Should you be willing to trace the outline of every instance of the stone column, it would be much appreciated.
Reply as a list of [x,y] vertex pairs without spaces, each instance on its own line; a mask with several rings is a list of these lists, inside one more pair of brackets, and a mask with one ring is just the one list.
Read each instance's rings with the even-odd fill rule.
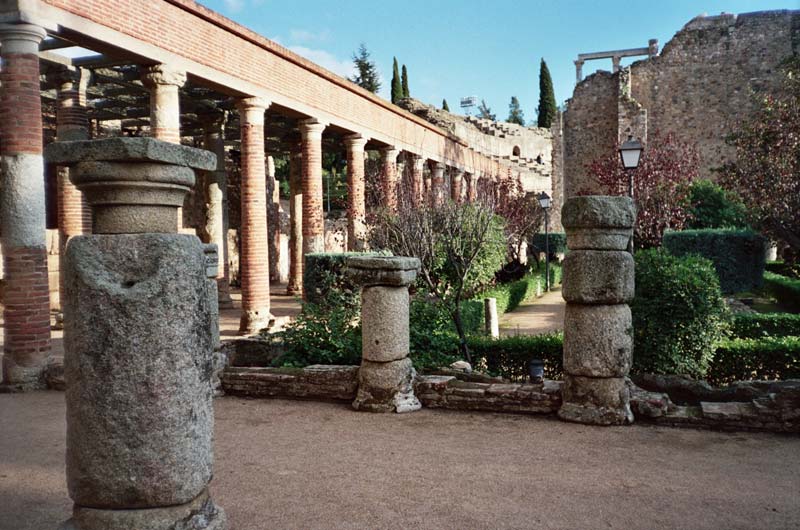
[[584,61],[579,59],[579,60],[574,61],[574,63],[576,67],[576,83],[580,83],[582,79],[582,67],[584,63]]
[[454,202],[458,203],[462,202],[464,186],[464,173],[462,169],[455,168],[451,176],[451,197]]
[[264,142],[264,115],[269,103],[260,98],[251,97],[238,100],[237,107],[239,111],[241,132],[241,224],[240,233],[241,243],[240,262],[241,273],[242,311],[239,334],[251,334],[269,326],[270,316],[269,260],[266,197],[266,180]]
[[164,64],[159,64],[143,69],[142,82],[150,91],[150,122],[151,136],[160,140],[180,144],[180,117],[179,88],[186,83],[186,73]]
[[347,251],[363,251],[366,247],[366,227],[365,216],[366,212],[365,199],[365,170],[364,149],[368,139],[356,134],[344,137],[347,153],[347,176],[348,196],[347,203],[348,209],[347,213],[348,225]]
[[290,210],[289,257],[289,279],[287,289],[287,294],[297,296],[302,295],[303,257],[303,203],[302,180],[302,154],[298,148],[290,152],[289,178],[290,192],[289,206]]
[[115,138],[103,140],[53,143],[46,148],[49,162],[73,166],[69,177],[86,196],[93,210],[93,235],[73,237],[67,248],[64,317],[65,372],[67,415],[66,471],[69,493],[74,503],[72,518],[61,526],[62,530],[185,529],[223,530],[227,526],[224,512],[213,504],[207,490],[212,474],[213,451],[212,364],[217,315],[215,282],[209,281],[205,247],[195,235],[178,234],[176,211],[195,180],[194,170],[213,170],[217,166],[212,153],[147,138]]
[[[53,72],[52,79],[57,87],[56,120],[56,136],[58,141],[84,140],[89,138],[86,102],[86,90],[90,75],[88,70],[64,67]],[[61,302],[60,298],[64,291],[64,265],[63,261],[66,244],[70,237],[91,232],[91,212],[82,195],[69,179],[69,168],[59,166],[57,174],[58,203],[59,255],[59,314],[56,318],[60,325],[61,316],[60,312]]]
[[327,125],[313,119],[300,121],[302,160],[302,194],[303,206],[302,211],[303,233],[303,254],[324,252],[324,215],[322,177],[322,133]]
[[275,166],[273,156],[266,156],[266,190],[267,212],[268,240],[269,267],[270,269],[270,280],[276,282],[280,281],[279,261],[280,259],[280,209],[279,184],[275,177]]
[[621,57],[617,56],[612,56],[612,72],[615,73],[619,71],[620,69],[620,65]]
[[431,162],[431,177],[430,198],[432,205],[440,205],[444,203],[444,175],[445,165],[439,162]]
[[420,265],[419,259],[406,257],[374,257],[358,256],[346,258],[346,273],[353,284],[361,286],[362,354],[363,358],[359,374],[359,388],[353,407],[357,410],[376,412],[408,412],[421,409],[421,405],[413,393],[413,384],[416,373],[409,358],[409,299],[408,286],[415,281]]
[[225,163],[225,126],[227,118],[224,112],[203,116],[204,138],[204,148],[216,155],[216,168],[204,175],[203,186],[206,214],[205,225],[201,230],[202,238],[205,243],[213,243],[217,245],[218,255],[217,277],[219,308],[233,308],[233,303],[230,293],[230,278],[229,274],[227,233],[229,224],[227,184],[227,175]]
[[409,161],[411,168],[411,191],[413,203],[416,207],[422,205],[424,202],[425,191],[423,171],[424,163],[424,159],[419,155],[411,153],[409,155],[410,159]]
[[46,34],[42,27],[27,24],[7,25],[0,25],[0,55],[2,62],[0,78],[0,166],[3,177],[0,214],[5,280],[4,307],[4,329],[3,384],[7,389],[22,390],[44,386],[42,375],[49,361],[51,351],[50,332],[50,308],[45,234],[45,206],[44,169],[42,157],[42,116],[39,86],[39,68],[38,45]]
[[493,297],[484,298],[484,304],[485,330],[488,335],[493,338],[499,338],[499,319],[497,309],[497,299]]
[[631,313],[628,304],[634,297],[634,260],[626,249],[633,232],[635,208],[629,197],[583,196],[567,200],[562,211],[562,223],[565,227],[569,252],[564,260],[562,297],[567,301],[564,326],[564,371],[563,404],[558,413],[563,420],[608,426],[633,422],[625,380],[631,366],[633,342]]
[[649,39],[648,44],[648,56],[652,58],[658,55],[659,43],[657,39]]
[[466,175],[466,186],[467,184],[466,200],[471,203],[477,201],[477,185],[478,181],[477,176],[473,173],[469,173],[471,174]]
[[399,152],[396,148],[389,146],[380,149],[382,160],[381,183],[383,206],[392,212],[396,212],[398,207],[398,184],[397,157]]

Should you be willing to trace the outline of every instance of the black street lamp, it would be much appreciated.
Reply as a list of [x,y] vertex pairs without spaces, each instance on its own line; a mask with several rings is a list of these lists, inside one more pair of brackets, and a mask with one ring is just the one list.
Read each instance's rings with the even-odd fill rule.
[[[639,164],[643,147],[642,142],[635,140],[630,135],[627,140],[619,148],[619,152],[623,167],[628,176],[628,195],[633,201],[634,197],[634,173]],[[629,250],[633,255],[633,236],[629,243]]]
[[551,198],[544,191],[537,197],[540,207],[544,210],[545,216],[545,245],[546,271],[546,279],[545,290],[550,291],[549,257],[549,209],[551,205]]

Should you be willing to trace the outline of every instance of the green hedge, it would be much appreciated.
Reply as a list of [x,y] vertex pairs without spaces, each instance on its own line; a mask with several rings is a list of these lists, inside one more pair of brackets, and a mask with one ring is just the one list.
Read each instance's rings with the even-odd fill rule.
[[787,379],[800,377],[800,337],[781,337],[783,338],[738,339],[723,341],[718,347],[706,377],[712,384],[719,385],[736,381],[756,379]]
[[547,239],[543,233],[534,234],[531,240],[531,247],[534,252],[545,252],[546,242],[551,256],[561,253],[565,253],[567,249],[566,244],[566,233],[548,233]]
[[794,279],[800,279],[800,263],[796,264],[791,264],[780,261],[768,261],[764,270]]
[[694,254],[711,260],[717,272],[723,293],[731,293],[749,291],[762,285],[766,258],[766,240],[758,234],[748,230],[704,229],[702,230],[689,230],[677,232],[666,232],[663,237],[663,245],[672,255],[679,256]]
[[767,291],[775,297],[780,305],[787,310],[794,312],[800,312],[800,280],[795,279],[769,272],[764,272],[764,285]]
[[309,253],[304,256],[303,281],[304,297],[306,302],[317,304],[328,294],[322,290],[334,288],[350,291],[358,287],[353,285],[344,277],[343,271],[345,267],[344,263],[346,258],[352,256],[383,255],[379,253],[364,253],[350,252],[348,253]]
[[739,313],[734,316],[732,326],[732,336],[739,339],[772,337],[800,336],[800,314],[788,313]]
[[528,365],[531,359],[540,359],[544,361],[545,369],[545,377],[549,379],[558,379],[562,376],[563,340],[563,335],[559,333],[531,336],[517,336],[494,339],[488,337],[474,336],[467,341],[476,369],[485,370],[491,374],[518,381],[528,379]]

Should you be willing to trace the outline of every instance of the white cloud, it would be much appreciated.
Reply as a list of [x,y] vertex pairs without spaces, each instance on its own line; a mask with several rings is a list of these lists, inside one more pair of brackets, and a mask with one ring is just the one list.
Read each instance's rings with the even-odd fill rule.
[[328,29],[316,32],[302,29],[291,29],[289,33],[289,40],[295,42],[323,42],[329,40],[331,34]]
[[238,12],[243,9],[245,4],[244,0],[223,0],[226,10],[233,12]]
[[290,50],[305,58],[342,77],[348,77],[354,75],[355,69],[351,60],[341,60],[329,52],[324,50],[308,48],[308,47],[295,45],[289,47]]

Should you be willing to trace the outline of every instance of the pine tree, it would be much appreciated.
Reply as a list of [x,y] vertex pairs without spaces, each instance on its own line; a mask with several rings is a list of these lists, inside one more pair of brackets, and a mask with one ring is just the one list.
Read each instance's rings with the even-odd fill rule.
[[510,123],[513,123],[524,126],[525,123],[523,113],[518,100],[516,96],[512,96],[509,106],[509,115],[506,121]]
[[408,82],[408,78],[406,66],[407,65],[403,64],[402,69],[401,81],[403,97],[405,98],[409,98],[410,94]]
[[539,127],[550,128],[556,116],[557,109],[552,80],[550,74],[549,70],[543,57],[540,64],[539,85],[539,94],[538,117],[537,124]]
[[446,100],[447,99],[443,99],[442,106],[442,110],[447,111],[449,112],[450,110]]
[[377,93],[381,86],[377,69],[374,62],[370,60],[370,55],[364,43],[359,46],[358,51],[354,53],[352,57],[357,73],[352,77],[347,78],[352,82],[373,93]]
[[403,96],[402,89],[401,80],[396,57],[393,60],[393,74],[391,82],[391,103],[397,104]]
[[479,108],[478,106],[478,114],[480,118],[487,119],[492,121],[496,121],[496,115],[491,112],[491,110],[482,98]]

